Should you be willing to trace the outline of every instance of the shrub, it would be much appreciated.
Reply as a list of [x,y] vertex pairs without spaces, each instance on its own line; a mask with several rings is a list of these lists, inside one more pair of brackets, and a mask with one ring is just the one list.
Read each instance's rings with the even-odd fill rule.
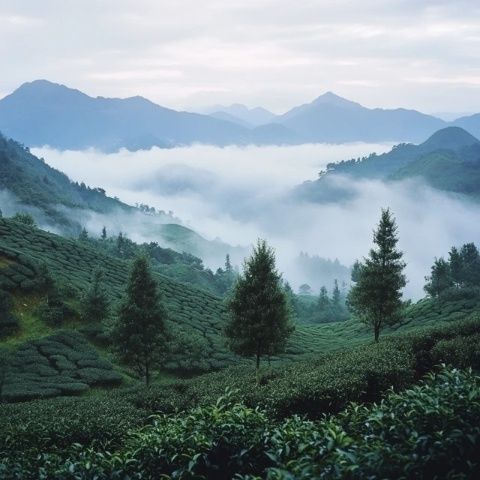
[[0,398],[7,402],[24,401],[39,398],[49,398],[62,395],[73,395],[82,393],[91,386],[109,386],[118,385],[121,381],[121,376],[113,370],[109,363],[99,358],[98,354],[94,348],[88,344],[81,334],[71,331],[64,331],[48,337],[26,343],[20,346],[12,356],[7,366]]
[[480,465],[478,450],[480,446],[480,378],[468,371],[444,370],[436,375],[431,375],[425,383],[399,394],[391,393],[385,401],[369,406],[352,405],[335,417],[325,417],[318,421],[309,421],[295,415],[280,422],[272,421],[265,412],[234,402],[229,394],[212,405],[196,408],[185,414],[163,415],[155,418],[152,424],[126,434],[126,438],[114,451],[97,443],[87,445],[65,443],[66,450],[39,450],[20,456],[8,450],[3,465],[4,478],[109,479],[141,478],[146,479],[164,478],[181,479],[199,478],[220,479],[278,479],[311,478],[320,479],[447,478],[476,478]]

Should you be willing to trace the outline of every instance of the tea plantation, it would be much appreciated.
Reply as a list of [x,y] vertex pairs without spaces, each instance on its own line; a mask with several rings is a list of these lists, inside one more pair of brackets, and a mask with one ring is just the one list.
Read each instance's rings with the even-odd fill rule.
[[98,352],[89,344],[81,334],[71,331],[66,331],[37,340],[24,343],[15,352],[6,367],[0,391],[0,398],[5,401],[21,401],[36,398],[48,398],[63,395],[77,395],[86,391],[92,386],[115,386],[120,384],[122,380],[121,375],[112,369],[111,364],[99,358]]
[[[1,341],[11,353],[20,346],[19,354],[38,351],[32,343],[22,344],[27,340],[54,334],[58,328],[71,328],[82,332],[102,349],[109,348],[108,327],[93,320],[80,320],[74,311],[79,297],[89,285],[94,269],[100,266],[105,273],[105,283],[112,301],[118,302],[126,285],[130,264],[126,261],[112,257],[82,242],[65,238],[7,219],[0,219],[0,288],[12,295],[13,315],[3,318]],[[170,315],[169,323],[172,333],[172,344],[164,369],[183,375],[197,374],[248,362],[232,355],[226,348],[223,333],[226,311],[221,299],[212,294],[155,273],[156,279]],[[322,324],[298,324],[283,355],[269,359],[274,364],[280,362],[307,359],[311,356],[346,349],[371,342],[371,332],[355,320]],[[384,336],[396,335],[422,327],[446,324],[464,318],[480,308],[478,296],[447,301],[427,299],[409,307],[404,322],[394,329],[385,329]],[[53,375],[41,375],[27,369],[21,373],[31,379],[22,391],[17,384],[4,385],[4,396],[10,400],[78,393],[97,383],[79,380],[83,377],[78,372],[72,377],[59,370],[60,381],[56,382]],[[38,300],[36,290],[42,265],[46,266],[51,273],[69,292],[73,315],[64,325],[48,325],[37,317]],[[42,361],[51,367],[51,360],[45,356]],[[69,388],[59,386],[69,383]]]

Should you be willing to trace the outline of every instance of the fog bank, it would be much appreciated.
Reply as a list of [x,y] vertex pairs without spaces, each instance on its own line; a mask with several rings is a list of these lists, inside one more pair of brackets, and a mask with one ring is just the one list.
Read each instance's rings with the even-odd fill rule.
[[225,147],[197,146],[167,150],[157,149],[135,152],[122,151],[114,154],[103,154],[95,151],[61,152],[49,149],[37,149],[33,152],[75,180],[106,189],[108,195],[115,196],[128,203],[145,203],[165,211],[172,210],[183,222],[208,239],[219,238],[233,245],[250,245],[259,237],[267,238],[277,251],[279,266],[287,279],[296,286],[303,281],[293,259],[302,251],[339,261],[347,265],[367,254],[371,245],[372,231],[378,221],[381,207],[391,207],[399,224],[400,246],[405,253],[409,283],[406,289],[406,296],[421,297],[424,281],[435,256],[446,255],[451,246],[470,241],[479,241],[480,212],[477,206],[429,188],[416,181],[389,184],[379,181],[355,181],[343,179],[355,194],[352,200],[334,204],[317,204],[297,201],[287,196],[292,188],[305,180],[314,180],[327,163],[389,150],[392,145],[362,144],[343,145],[308,145],[285,147]]

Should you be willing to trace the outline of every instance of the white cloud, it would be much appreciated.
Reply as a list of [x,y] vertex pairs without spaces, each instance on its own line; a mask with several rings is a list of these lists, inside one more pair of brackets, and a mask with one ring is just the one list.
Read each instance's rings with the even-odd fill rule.
[[266,237],[277,249],[280,267],[296,287],[303,280],[297,277],[293,259],[302,251],[332,259],[337,258],[346,265],[367,254],[371,245],[372,231],[378,221],[381,207],[391,207],[398,220],[401,246],[405,253],[408,266],[407,273],[410,280],[406,290],[407,295],[421,297],[424,281],[435,256],[446,255],[451,246],[479,240],[480,213],[478,207],[412,182],[389,184],[377,181],[344,181],[356,196],[350,201],[320,205],[290,200],[288,194],[292,188],[307,179],[314,179],[328,162],[360,156],[374,151],[381,152],[389,149],[388,145],[353,144],[349,145],[307,145],[291,147],[233,147],[221,148],[202,146],[167,150],[155,149],[148,151],[102,154],[94,151],[78,152],[61,152],[50,150],[35,150],[50,164],[64,171],[76,180],[82,180],[93,186],[103,186],[109,195],[116,195],[128,203],[144,202],[163,210],[171,210],[191,227],[210,239],[219,237],[233,245],[250,245],[259,237]]
[[[197,108],[206,104],[242,102],[251,106],[260,104],[279,112],[331,90],[369,106],[418,108],[427,111],[465,111],[480,110],[480,99],[476,68],[480,61],[479,37],[480,25],[480,5],[476,0],[449,2],[438,0],[425,1],[403,0],[353,2],[345,0],[311,0],[293,3],[286,0],[199,1],[193,0],[135,0],[63,2],[57,0],[33,1],[4,0],[0,6],[0,40],[1,71],[0,91],[9,92],[23,82],[42,77],[70,85],[93,95],[116,96],[142,95],[172,108]],[[451,96],[451,89],[459,86],[465,89]],[[450,78],[465,79],[452,85]]]

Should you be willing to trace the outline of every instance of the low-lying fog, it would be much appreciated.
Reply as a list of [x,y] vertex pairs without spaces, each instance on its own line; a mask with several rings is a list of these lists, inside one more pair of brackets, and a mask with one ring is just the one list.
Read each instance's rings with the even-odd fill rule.
[[[435,256],[446,255],[451,246],[478,240],[480,212],[477,206],[423,186],[417,182],[388,184],[378,181],[351,182],[356,195],[353,201],[335,204],[316,204],[286,200],[287,193],[295,186],[307,180],[314,180],[327,163],[389,150],[391,145],[357,143],[345,145],[307,145],[287,147],[226,147],[197,146],[164,150],[155,148],[149,151],[103,154],[95,151],[61,152],[45,148],[32,151],[38,156],[44,157],[47,163],[77,180],[92,186],[105,188],[109,196],[116,196],[128,203],[145,203],[165,211],[172,210],[185,224],[209,239],[218,238],[233,245],[251,245],[258,237],[267,238],[276,249],[280,271],[296,287],[305,280],[300,278],[294,260],[301,251],[332,259],[338,258],[346,266],[367,254],[371,245],[372,231],[378,221],[381,207],[391,207],[399,224],[400,246],[406,254],[408,283],[406,295],[415,298],[423,296],[422,286]],[[219,259],[213,267],[221,265],[223,260]],[[128,233],[130,229],[125,225],[122,229]]]

